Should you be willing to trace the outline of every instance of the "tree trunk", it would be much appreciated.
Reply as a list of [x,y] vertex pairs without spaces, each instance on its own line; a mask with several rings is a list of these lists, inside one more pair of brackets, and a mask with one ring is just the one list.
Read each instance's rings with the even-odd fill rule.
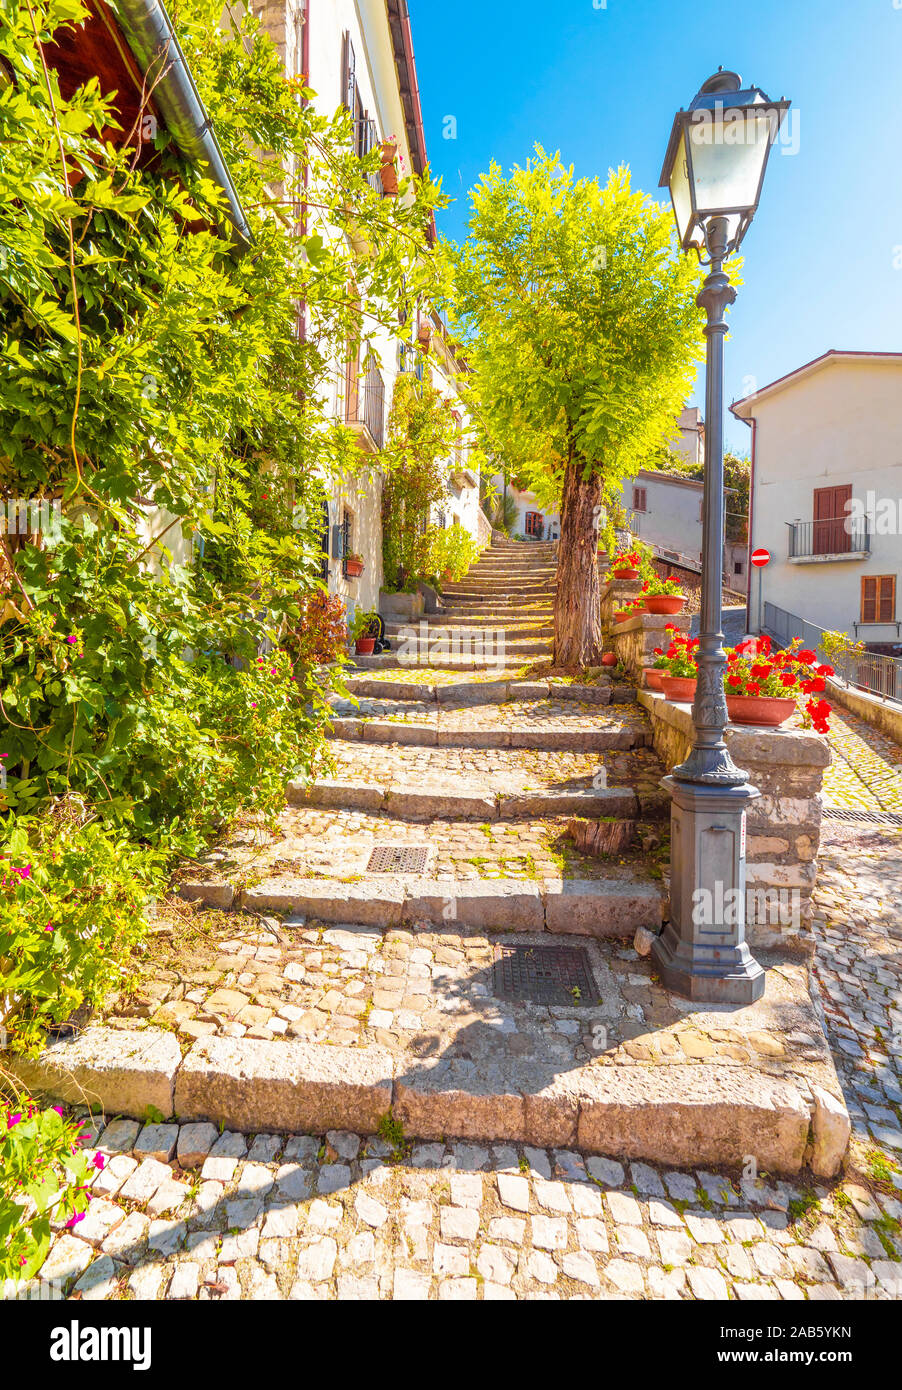
[[555,665],[559,667],[582,668],[599,664],[602,652],[600,621],[600,590],[597,561],[598,524],[602,492],[601,481],[597,475],[584,482],[581,477],[582,462],[572,459],[567,463],[562,490],[561,525],[555,606]]

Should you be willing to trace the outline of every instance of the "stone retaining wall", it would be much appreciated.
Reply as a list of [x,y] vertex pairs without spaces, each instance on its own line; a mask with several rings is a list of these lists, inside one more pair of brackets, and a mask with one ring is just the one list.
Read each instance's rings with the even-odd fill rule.
[[[821,792],[824,773],[832,758],[826,738],[803,730],[773,730],[729,726],[725,738],[735,763],[749,773],[750,781],[762,794],[749,810],[747,832],[747,886],[763,895],[749,914],[748,939],[753,946],[789,949],[811,955],[814,949],[812,896],[816,881],[822,810]],[[693,725],[689,705],[670,703],[659,693],[643,690],[637,697],[651,717],[653,744],[668,770],[685,760],[691,747]]]

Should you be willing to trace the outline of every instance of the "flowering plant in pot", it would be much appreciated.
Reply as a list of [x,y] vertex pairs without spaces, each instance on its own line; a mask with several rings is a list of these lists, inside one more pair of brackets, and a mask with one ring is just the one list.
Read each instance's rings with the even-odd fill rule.
[[656,574],[643,582],[642,591],[646,609],[649,613],[675,615],[681,612],[689,596],[681,592],[678,579],[671,576],[664,580]]
[[614,613],[614,622],[621,623],[626,621],[639,615],[645,611],[645,601],[643,596],[639,595],[626,604],[625,607]]
[[661,671],[661,688],[667,699],[684,702],[692,700],[695,695],[697,676],[696,652],[699,644],[697,639],[679,631],[674,625],[668,624],[666,629],[671,635],[670,645],[665,649],[656,649],[654,654],[663,660],[663,664],[654,668]]
[[618,553],[614,558],[606,578],[609,583],[612,579],[626,580],[634,580],[639,578],[641,562],[641,556],[635,551]]
[[375,643],[379,635],[380,627],[379,615],[374,611],[358,610],[353,619],[350,630],[350,638],[354,641],[356,655],[373,655]]
[[818,663],[816,651],[802,647],[800,639],[796,639],[784,650],[773,651],[771,640],[767,635],[749,638],[727,652],[727,665],[724,682],[729,717],[733,722],[777,727],[787,721],[799,706],[803,696],[809,697],[802,707],[803,725],[823,733],[829,732],[830,705],[822,699],[814,699],[826,689],[826,679],[834,674],[832,666]]
[[344,567],[346,576],[356,578],[361,576],[364,570],[364,561],[362,555],[356,552],[349,552],[344,558]]

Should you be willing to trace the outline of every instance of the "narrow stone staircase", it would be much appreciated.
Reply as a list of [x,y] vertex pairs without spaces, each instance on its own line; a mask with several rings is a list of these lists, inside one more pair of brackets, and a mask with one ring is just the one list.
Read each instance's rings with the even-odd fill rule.
[[[406,923],[454,923],[461,929],[542,931],[628,939],[639,925],[659,929],[662,918],[662,881],[639,851],[609,862],[578,855],[566,834],[569,818],[580,816],[637,822],[660,817],[664,800],[655,786],[660,770],[648,748],[648,726],[631,687],[597,671],[585,683],[531,673],[550,666],[553,647],[552,602],[556,571],[553,547],[520,543],[487,551],[461,582],[447,586],[445,613],[431,617],[418,641],[396,651],[396,665],[350,676],[351,698],[333,701],[332,774],[289,788],[290,809],[283,818],[285,836],[256,867],[262,879],[245,891],[244,903],[255,910],[309,915],[330,923],[353,920],[386,929]],[[470,637],[482,638],[487,628],[500,636],[493,647],[499,663],[461,670],[447,661],[447,649],[471,651]],[[374,868],[373,852],[382,848],[385,865]],[[521,634],[538,626],[543,635],[528,639]],[[473,612],[482,625],[470,626]]]

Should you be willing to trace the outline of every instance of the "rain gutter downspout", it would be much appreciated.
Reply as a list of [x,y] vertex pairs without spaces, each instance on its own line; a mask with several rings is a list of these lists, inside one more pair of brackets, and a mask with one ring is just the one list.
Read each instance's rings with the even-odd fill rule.
[[225,159],[168,14],[160,0],[114,0],[114,14],[143,72],[148,75],[148,84],[153,100],[178,147],[194,163],[200,165],[225,196],[235,241],[245,248],[252,240],[252,234]]

